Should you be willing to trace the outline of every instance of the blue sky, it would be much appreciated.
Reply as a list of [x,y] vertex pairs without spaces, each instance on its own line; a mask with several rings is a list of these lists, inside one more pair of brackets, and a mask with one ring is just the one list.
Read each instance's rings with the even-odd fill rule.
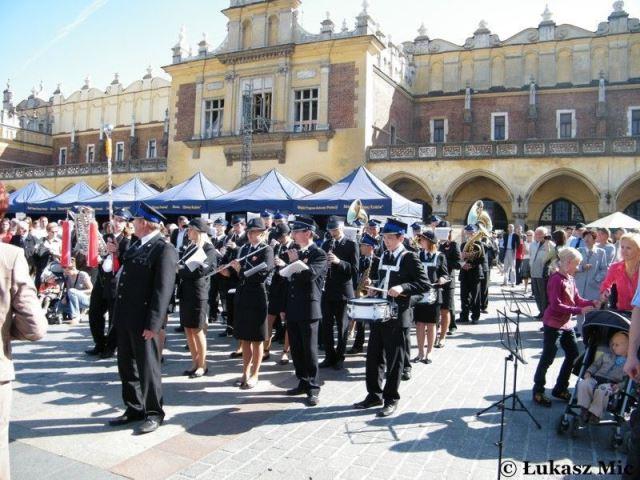
[[[118,72],[122,83],[126,85],[143,76],[148,65],[152,66],[155,75],[165,76],[160,67],[171,62],[171,48],[176,42],[181,24],[186,25],[188,42],[195,47],[205,31],[212,45],[217,46],[224,38],[227,18],[219,12],[230,4],[228,0],[1,0],[0,24],[3,40],[0,44],[0,83],[10,77],[15,100],[25,98],[33,87],[43,81],[43,98],[48,98],[58,82],[62,82],[62,92],[67,96],[81,87],[86,76],[91,76],[91,86],[103,89],[112,81],[114,72]],[[431,38],[442,38],[461,44],[476,28],[481,19],[486,20],[490,29],[504,39],[525,28],[536,26],[547,2],[556,23],[571,23],[595,32],[599,21],[605,21],[612,9],[612,1],[601,0],[440,0],[369,0],[369,13],[396,42],[413,39],[422,20]],[[353,28],[354,18],[362,9],[362,0],[302,0],[302,23],[306,29],[317,33],[328,10],[338,29],[346,17],[349,27]],[[625,9],[631,16],[640,17],[640,0],[626,0]]]

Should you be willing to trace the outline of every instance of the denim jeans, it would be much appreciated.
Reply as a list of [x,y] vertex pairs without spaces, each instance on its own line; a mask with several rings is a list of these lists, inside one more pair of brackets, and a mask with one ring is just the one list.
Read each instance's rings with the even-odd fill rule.
[[579,354],[577,342],[574,330],[561,330],[551,327],[545,325],[543,333],[543,350],[534,377],[534,382],[533,393],[544,393],[547,371],[555,358],[558,348],[558,338],[560,341],[560,345],[565,353],[565,357],[555,384],[554,392],[562,392],[568,389],[571,372],[575,361]]
[[80,316],[81,310],[89,307],[90,303],[90,295],[79,290],[74,288],[70,288],[67,292],[67,297],[68,303],[64,305],[65,311],[69,314],[71,318],[76,318]]

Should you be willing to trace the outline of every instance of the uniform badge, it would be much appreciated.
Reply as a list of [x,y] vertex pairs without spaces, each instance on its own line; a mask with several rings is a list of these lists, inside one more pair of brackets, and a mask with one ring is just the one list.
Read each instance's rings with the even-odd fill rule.
[[251,260],[253,262],[257,260],[257,256],[253,256]]

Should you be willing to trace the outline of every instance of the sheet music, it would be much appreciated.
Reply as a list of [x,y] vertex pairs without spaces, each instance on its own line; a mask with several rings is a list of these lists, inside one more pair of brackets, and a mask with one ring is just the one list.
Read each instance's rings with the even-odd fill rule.
[[201,266],[207,266],[206,262],[207,256],[203,249],[200,247],[184,262],[188,269],[193,272],[197,268]]
[[279,275],[285,278],[290,278],[293,274],[301,272],[310,269],[302,260],[298,260],[283,268],[279,271]]
[[265,270],[268,268],[267,263],[263,262],[252,268],[245,271],[244,273],[244,277],[247,278],[255,274]]

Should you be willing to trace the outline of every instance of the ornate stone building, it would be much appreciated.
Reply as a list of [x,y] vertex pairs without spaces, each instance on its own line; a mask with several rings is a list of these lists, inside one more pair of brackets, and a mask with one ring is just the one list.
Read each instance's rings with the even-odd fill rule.
[[[165,107],[169,109],[166,169],[153,174],[157,187],[178,183],[199,169],[228,190],[238,186],[241,176],[243,96],[250,96],[254,116],[251,173],[255,177],[274,167],[311,190],[320,190],[363,163],[394,189],[458,224],[463,223],[473,200],[486,199],[499,228],[509,220],[557,225],[586,221],[619,209],[640,217],[640,22],[625,12],[623,2],[617,0],[609,17],[592,30],[566,24],[557,25],[547,9],[538,24],[502,41],[483,21],[463,46],[430,37],[422,25],[415,40],[396,44],[382,32],[365,2],[353,25],[336,26],[328,16],[315,34],[304,30],[299,21],[300,0],[232,0],[223,13],[228,19],[225,42],[213,49],[205,35],[193,50],[183,29],[172,51],[172,62],[163,68],[171,77],[171,85],[151,81],[134,88],[101,92],[86,88],[57,104],[55,94],[51,106],[54,119],[51,163],[59,162],[60,148],[72,149],[71,135],[80,145],[69,158],[75,169],[87,169],[81,154],[85,148],[84,136],[96,137],[100,121],[115,114],[105,104],[119,104],[130,96],[113,121],[124,132],[132,122],[137,133],[148,123],[159,129]],[[136,99],[157,96],[166,100],[166,107]]]

